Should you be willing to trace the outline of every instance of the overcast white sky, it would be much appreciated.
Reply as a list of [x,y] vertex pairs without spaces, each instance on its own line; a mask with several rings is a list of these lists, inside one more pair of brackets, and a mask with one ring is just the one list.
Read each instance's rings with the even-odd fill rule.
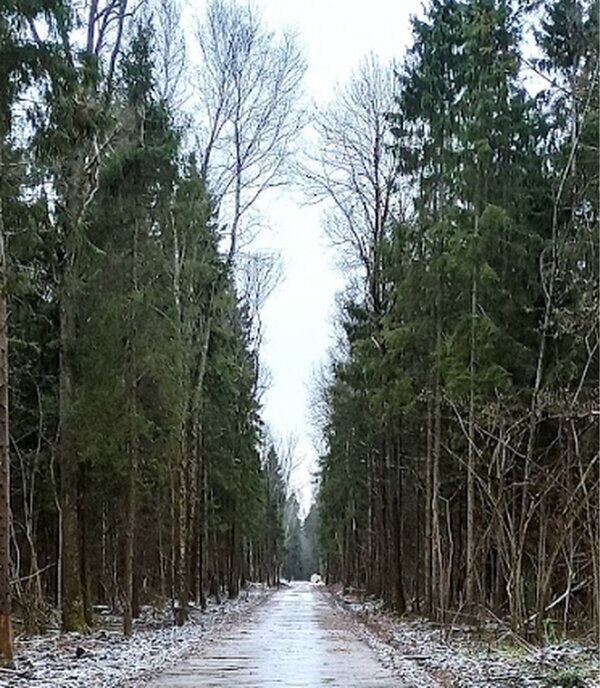
[[[271,296],[264,309],[265,344],[262,357],[272,372],[272,386],[265,396],[264,417],[278,436],[296,435],[298,442],[296,453],[299,465],[293,476],[293,486],[300,493],[303,510],[308,510],[311,497],[311,475],[316,467],[316,451],[312,443],[313,430],[310,424],[310,387],[313,370],[326,360],[328,350],[333,343],[334,296],[343,286],[343,276],[335,269],[335,260],[321,229],[322,208],[303,205],[302,195],[295,188],[286,188],[261,208],[267,229],[259,237],[259,245],[280,251],[284,264],[284,281]],[[265,22],[273,29],[287,27],[295,30],[304,49],[308,64],[305,86],[306,95],[318,106],[333,98],[336,83],[344,83],[363,57],[372,51],[387,60],[401,57],[410,39],[409,16],[421,11],[421,2],[406,0],[256,0],[256,4],[263,10]]]

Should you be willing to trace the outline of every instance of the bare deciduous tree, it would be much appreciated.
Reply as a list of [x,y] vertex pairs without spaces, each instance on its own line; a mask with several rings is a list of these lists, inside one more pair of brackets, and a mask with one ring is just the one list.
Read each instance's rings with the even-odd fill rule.
[[304,169],[308,192],[314,201],[328,200],[331,204],[325,215],[325,229],[332,243],[338,247],[347,266],[357,267],[363,271],[368,285],[370,305],[377,309],[380,304],[380,246],[386,230],[399,215],[398,194],[394,193],[398,180],[397,167],[388,136],[387,114],[393,109],[395,85],[392,65],[383,65],[372,55],[364,60],[345,86],[338,90],[334,101],[316,113],[315,122],[318,154],[311,159]]
[[260,359],[260,352],[264,337],[262,315],[262,311],[268,298],[281,283],[283,278],[283,270],[280,256],[274,251],[257,251],[250,253],[243,253],[238,258],[238,268],[237,281],[239,294],[247,322],[250,349],[255,355],[256,365],[255,391],[259,399],[270,386],[272,381],[271,371]]
[[209,0],[205,16],[198,26],[196,35],[201,58],[196,85],[200,107],[198,123],[201,149],[204,153],[201,165],[202,173],[218,203],[221,221],[225,223],[229,237],[228,258],[230,264],[234,260],[249,212],[266,190],[284,182],[289,168],[291,149],[304,123],[304,114],[300,106],[301,84],[306,66],[294,34],[287,32],[277,35],[265,27],[258,11],[251,5],[239,5],[231,0]]
[[170,109],[173,114],[179,113],[189,96],[185,87],[185,79],[187,64],[186,44],[182,29],[182,20],[180,8],[176,0],[156,0],[151,9],[153,24],[156,87],[160,98],[169,105]]
[[240,296],[244,305],[245,314],[248,320],[252,348],[258,351],[263,341],[263,334],[261,312],[268,298],[281,283],[283,276],[281,258],[276,252],[268,251],[259,251],[240,255],[240,269],[238,279],[238,287]]

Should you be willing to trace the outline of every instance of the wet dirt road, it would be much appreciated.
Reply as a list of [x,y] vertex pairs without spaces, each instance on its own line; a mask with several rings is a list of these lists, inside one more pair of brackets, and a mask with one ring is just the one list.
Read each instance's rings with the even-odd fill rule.
[[389,688],[400,685],[379,662],[372,650],[347,628],[343,618],[332,610],[320,592],[307,583],[297,583],[277,593],[255,613],[250,621],[204,649],[200,649],[197,655],[170,669],[152,681],[147,688],[213,688],[227,686],[233,688],[261,687],[314,688],[330,687],[339,688]]

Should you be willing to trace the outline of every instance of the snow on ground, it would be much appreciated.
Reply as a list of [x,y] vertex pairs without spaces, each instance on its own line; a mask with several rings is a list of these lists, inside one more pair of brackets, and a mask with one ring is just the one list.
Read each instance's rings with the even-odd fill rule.
[[[574,688],[584,684],[574,681],[575,676],[586,676],[588,688],[600,688],[600,657],[596,648],[572,641],[543,648],[526,650],[496,641],[485,642],[474,638],[466,627],[455,627],[455,633],[448,633],[423,620],[400,620],[383,612],[376,603],[357,603],[337,593],[333,598],[325,591],[327,597],[356,633],[374,649],[384,664],[393,669],[404,688],[560,688]],[[16,669],[10,670],[0,669],[0,688],[137,688],[161,670],[178,662],[208,643],[218,642],[224,632],[248,619],[256,607],[268,597],[268,591],[263,586],[253,585],[236,600],[210,604],[206,612],[192,610],[190,621],[181,628],[170,626],[169,611],[162,614],[146,607],[131,639],[125,639],[115,625],[118,619],[108,619],[108,627],[86,635],[75,634],[22,637],[16,640]]]
[[[354,631],[375,650],[384,664],[391,667],[406,688],[538,688],[554,687],[573,688],[585,685],[589,688],[600,688],[600,653],[596,646],[568,641],[556,645],[527,650],[505,642],[476,640],[462,627],[456,627],[456,633],[449,633],[422,619],[401,620],[383,612],[377,603],[357,603],[334,591],[333,598],[336,607],[353,618]],[[585,677],[587,682],[573,682],[576,676]]]
[[145,616],[137,625],[132,638],[125,638],[121,631],[104,629],[85,635],[79,634],[50,635],[16,639],[15,645],[16,657],[15,670],[0,670],[0,686],[14,688],[108,688],[140,686],[154,674],[197,650],[200,645],[217,641],[223,632],[247,619],[252,612],[269,594],[267,589],[260,585],[251,585],[236,600],[210,604],[205,612],[193,609],[188,622],[182,627],[165,626],[165,617],[152,614],[149,608],[144,608]]

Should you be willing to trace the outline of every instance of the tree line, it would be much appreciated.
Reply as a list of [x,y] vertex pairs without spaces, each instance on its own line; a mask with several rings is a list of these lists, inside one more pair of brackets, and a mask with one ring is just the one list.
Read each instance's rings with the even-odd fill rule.
[[322,377],[316,410],[322,430],[319,506],[321,552],[329,578],[381,597],[392,610],[422,612],[441,622],[484,617],[507,621],[514,632],[528,637],[597,629],[600,618],[600,499],[598,427],[599,324],[599,7],[596,1],[566,0],[514,3],[507,0],[429,0],[422,16],[412,20],[412,42],[402,63],[386,66],[374,57],[367,59],[330,105],[318,112],[319,153],[308,163],[306,173],[312,196],[330,200],[325,226],[353,278],[341,300],[338,321],[339,343]]
[[268,32],[255,10],[224,0],[210,1],[192,39],[197,58],[192,69],[177,3],[121,0],[1,0],[0,15],[0,656],[11,659],[11,608],[26,631],[44,630],[58,611],[63,631],[77,631],[93,624],[96,604],[122,610],[128,636],[142,604],[172,600],[175,623],[185,622],[191,601],[204,608],[208,595],[235,597],[247,580],[277,581],[283,557],[283,516],[287,486],[279,457],[259,414],[264,375],[259,364],[260,308],[278,276],[275,256],[250,252],[254,205],[265,191],[286,178],[290,147],[304,119],[298,98],[305,63],[292,35]]

